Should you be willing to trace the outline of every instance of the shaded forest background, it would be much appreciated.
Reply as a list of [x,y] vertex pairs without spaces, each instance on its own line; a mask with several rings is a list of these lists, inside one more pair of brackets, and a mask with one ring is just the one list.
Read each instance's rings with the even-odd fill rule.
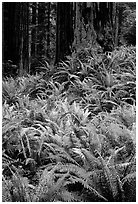
[[3,54],[3,76],[21,76],[28,73],[32,74],[43,71],[47,63],[50,64],[57,65],[58,62],[66,60],[66,57],[85,48],[93,48],[102,53],[112,51],[117,47],[123,45],[136,45],[136,2],[117,2],[119,3],[111,2],[68,2],[64,3],[58,2],[27,2],[3,2]]

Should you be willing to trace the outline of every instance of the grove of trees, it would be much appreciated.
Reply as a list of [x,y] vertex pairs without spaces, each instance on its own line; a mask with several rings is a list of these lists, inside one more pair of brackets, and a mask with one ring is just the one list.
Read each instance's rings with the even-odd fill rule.
[[[36,2],[32,3],[22,2],[4,2],[3,5],[3,68],[3,75],[8,74],[9,70],[13,75],[18,73],[21,76],[26,73],[35,73],[37,65],[40,66],[39,61],[45,60],[49,63],[53,63],[55,64],[62,60],[63,60],[75,50],[82,47],[94,47],[98,44],[102,48],[103,52],[115,50],[114,48],[122,44],[129,44],[136,45],[136,13],[135,2],[126,3],[104,2],[66,2],[57,2]],[[5,63],[10,59],[9,64]]]

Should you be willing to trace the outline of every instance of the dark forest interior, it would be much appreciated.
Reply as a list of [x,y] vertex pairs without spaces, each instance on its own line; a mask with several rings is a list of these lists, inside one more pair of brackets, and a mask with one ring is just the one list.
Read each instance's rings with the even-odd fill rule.
[[[100,47],[103,53],[107,51],[112,51],[117,47],[123,45],[136,45],[136,24],[135,19],[136,15],[135,11],[136,7],[135,3],[105,3],[100,2],[98,3],[89,3],[85,2],[79,3],[72,2],[62,3],[51,2],[47,3],[33,2],[35,3],[13,2],[5,2],[3,5],[3,64],[9,61],[10,59],[11,65],[16,65],[18,74],[23,72],[32,73],[36,73],[36,67],[39,62],[45,60],[49,63],[55,64],[62,60],[65,60],[68,55],[78,49],[90,47],[95,48]],[[15,70],[11,68],[10,71],[14,73],[7,73],[6,68],[3,70],[3,74],[14,74]]]

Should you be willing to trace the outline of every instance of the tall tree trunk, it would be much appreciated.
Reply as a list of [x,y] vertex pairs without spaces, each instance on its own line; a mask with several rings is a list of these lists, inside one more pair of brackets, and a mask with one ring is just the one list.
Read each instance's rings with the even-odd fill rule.
[[46,12],[45,3],[39,2],[38,5],[38,40],[37,53],[39,57],[44,56],[45,54],[45,50],[46,52],[45,47],[46,31],[45,20],[46,14],[45,14]]
[[57,5],[57,20],[56,37],[56,56],[55,63],[57,63],[61,60],[65,60],[65,57],[71,53],[71,49],[73,40],[73,16],[72,12],[73,8],[73,3],[71,2],[63,2],[65,3],[58,2]]
[[74,42],[73,44],[76,49],[84,47],[92,47],[94,45],[96,38],[96,34],[94,30],[93,23],[93,4],[92,2],[78,2],[76,3],[75,4],[75,14],[76,12],[75,27]]
[[49,1],[48,6],[47,11],[48,9],[47,18],[47,48],[46,53],[48,58],[50,58],[49,52],[50,50],[50,10],[51,4]]
[[112,2],[95,2],[94,5],[94,28],[97,34],[97,41],[103,49],[104,53],[106,51],[112,51],[112,50],[114,46],[114,29],[113,31],[114,25],[114,12],[113,14],[114,9],[113,7],[114,3]]
[[3,19],[3,36],[2,34],[3,41],[2,39],[3,45],[3,61],[6,60],[11,60],[16,64],[18,63],[18,59],[19,55],[17,47],[18,47],[17,39],[16,38],[17,36],[16,29],[17,26],[19,30],[18,24],[17,9],[17,3],[13,2],[6,2],[2,3],[3,16],[2,21]]
[[7,15],[6,13],[6,17],[4,13],[4,19],[6,19],[4,23],[4,41],[3,39],[4,45],[6,42],[6,47],[5,45],[3,46],[7,48],[4,48],[4,59],[7,60],[12,60],[15,64],[19,65],[19,74],[21,75],[25,72],[29,73],[29,7],[28,3],[14,2],[6,2],[8,3],[4,3],[4,10],[6,9]]
[[115,16],[114,29],[114,47],[117,47],[118,45],[118,41],[119,35],[118,37],[119,33],[119,12],[117,4],[115,2],[114,8],[115,6],[114,10],[115,8]]
[[80,45],[82,40],[82,3],[80,2],[75,3],[76,7],[75,5],[76,13],[75,26],[74,41],[74,45],[77,46],[75,45]]
[[31,56],[34,57],[36,56],[37,48],[36,44],[37,36],[37,4],[35,1],[32,5],[32,30],[31,34],[32,38],[31,47]]
[[19,75],[21,76],[27,73],[29,73],[29,4],[27,2],[24,2],[20,3],[20,26],[19,30],[20,30],[19,36],[20,38],[19,51],[20,55],[19,70]]

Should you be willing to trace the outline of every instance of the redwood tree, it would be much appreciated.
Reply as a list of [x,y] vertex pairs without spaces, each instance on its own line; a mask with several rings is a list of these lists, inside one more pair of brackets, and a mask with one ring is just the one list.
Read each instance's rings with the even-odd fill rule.
[[17,44],[16,28],[18,24],[17,13],[17,4],[14,2],[8,3],[10,2],[3,2],[2,6],[3,16],[2,20],[3,24],[3,32],[2,39],[3,37],[2,43],[3,41],[3,61],[10,60],[11,60],[16,64],[18,63],[18,59],[19,55],[17,48],[18,45]]
[[58,2],[57,5],[57,20],[56,37],[56,56],[55,63],[57,63],[61,60],[64,60],[66,56],[70,54],[71,52],[71,48],[73,40],[73,2]]
[[20,76],[29,72],[29,3],[25,2],[20,2],[18,11],[20,15],[19,20],[19,51],[20,56],[19,63],[19,74]]
[[19,75],[21,75],[25,72],[29,72],[29,3],[25,2],[4,2],[3,5],[3,56],[3,60],[10,60],[19,67]]
[[47,45],[46,52],[48,59],[50,56],[49,57],[50,46],[50,14],[51,4],[52,3],[48,2],[47,11]]
[[31,45],[31,56],[34,57],[37,55],[37,23],[38,19],[36,18],[38,18],[37,9],[37,2],[33,2],[31,8],[32,6],[32,12],[31,16],[32,14],[31,18],[32,16],[31,21],[32,19],[31,26],[32,26],[31,33],[31,40],[32,38]]

